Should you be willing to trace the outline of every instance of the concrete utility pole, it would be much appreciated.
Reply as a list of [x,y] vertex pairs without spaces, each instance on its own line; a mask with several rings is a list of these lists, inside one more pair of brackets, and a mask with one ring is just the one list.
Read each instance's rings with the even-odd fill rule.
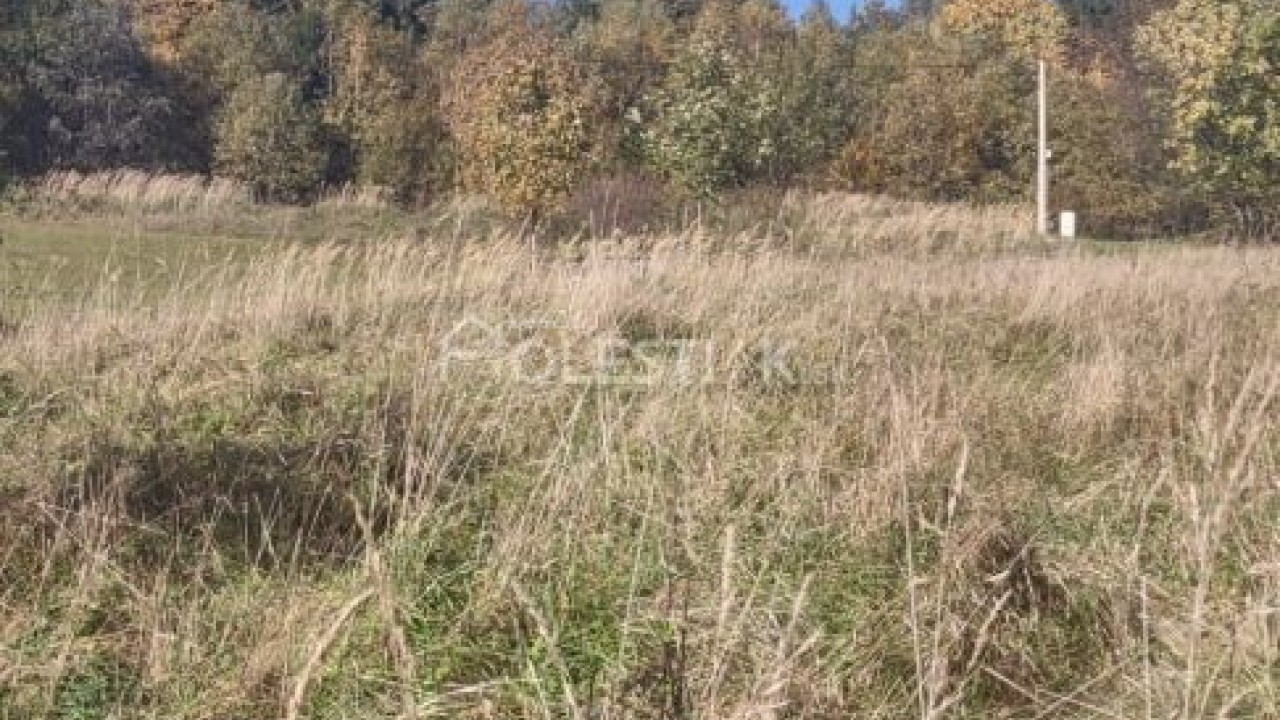
[[1049,207],[1048,197],[1049,191],[1048,162],[1050,154],[1048,147],[1047,71],[1045,62],[1042,58],[1039,62],[1038,103],[1037,183],[1036,191],[1037,205],[1037,232],[1042,236],[1047,236],[1049,232]]

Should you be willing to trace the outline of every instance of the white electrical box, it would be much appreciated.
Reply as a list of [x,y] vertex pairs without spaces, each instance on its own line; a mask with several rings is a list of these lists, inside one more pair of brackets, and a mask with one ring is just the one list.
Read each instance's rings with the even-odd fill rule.
[[1066,239],[1075,239],[1077,232],[1077,217],[1075,212],[1066,211],[1061,213],[1059,226],[1060,236]]

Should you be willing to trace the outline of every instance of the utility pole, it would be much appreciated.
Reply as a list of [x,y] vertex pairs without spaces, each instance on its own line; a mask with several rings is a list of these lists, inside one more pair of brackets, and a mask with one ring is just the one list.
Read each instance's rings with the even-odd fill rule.
[[1041,58],[1038,69],[1038,126],[1036,195],[1037,203],[1037,232],[1042,236],[1049,235],[1049,171],[1048,162],[1050,153],[1048,145],[1047,71],[1045,62]]

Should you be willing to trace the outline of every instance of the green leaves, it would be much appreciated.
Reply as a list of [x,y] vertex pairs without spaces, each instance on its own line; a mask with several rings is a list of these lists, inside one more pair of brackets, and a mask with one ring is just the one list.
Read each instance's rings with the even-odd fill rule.
[[1174,6],[1158,14],[1140,30],[1137,39],[1140,50],[1167,77],[1162,98],[1169,109],[1168,145],[1173,154],[1173,167],[1205,191],[1233,203],[1253,203],[1274,192],[1280,173],[1280,8],[1268,0],[1181,0]]
[[329,93],[320,106],[326,125],[346,139],[351,148],[354,180],[361,185],[386,188],[403,202],[422,198],[440,181],[440,151],[443,132],[437,105],[437,85],[410,38],[404,33],[378,23],[372,13],[355,5],[330,5],[328,52]]
[[767,2],[753,2],[735,9],[724,4],[710,5],[690,40],[683,47],[660,85],[646,96],[636,125],[648,162],[669,180],[694,196],[709,196],[717,191],[758,181],[784,182],[824,161],[842,141],[848,124],[844,61],[848,59],[843,35],[828,17],[811,16],[797,33],[776,24]]
[[1035,90],[1030,69],[1023,63],[997,54],[969,67],[964,46],[951,38],[920,35],[903,37],[906,47],[893,49],[905,55],[904,66],[914,69],[884,89],[871,119],[855,135],[836,171],[851,188],[925,200],[1004,202],[1024,198],[1031,186],[1034,135],[1031,99]]
[[227,176],[249,183],[262,198],[272,200],[297,201],[305,199],[318,187],[323,175],[325,156],[322,151],[319,120],[314,111],[304,103],[301,91],[283,74],[271,74],[245,81],[230,96],[216,128],[215,163],[220,172]]
[[741,60],[729,50],[710,40],[690,44],[680,55],[664,83],[646,99],[651,116],[641,132],[648,159],[666,177],[690,193],[704,195],[741,183],[747,177],[754,156],[748,108],[753,91]]

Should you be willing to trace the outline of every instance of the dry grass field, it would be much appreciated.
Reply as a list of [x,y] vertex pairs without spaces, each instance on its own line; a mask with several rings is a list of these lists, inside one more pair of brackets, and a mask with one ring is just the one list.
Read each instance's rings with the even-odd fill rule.
[[142,718],[173,720],[444,718],[690,719],[1280,718],[1280,250],[1185,245],[1065,246],[1031,240],[1022,215],[830,197],[791,201],[786,224],[728,234],[703,231],[535,246],[506,234],[259,245],[252,251],[142,285],[96,279],[66,299],[0,305],[0,720]]

